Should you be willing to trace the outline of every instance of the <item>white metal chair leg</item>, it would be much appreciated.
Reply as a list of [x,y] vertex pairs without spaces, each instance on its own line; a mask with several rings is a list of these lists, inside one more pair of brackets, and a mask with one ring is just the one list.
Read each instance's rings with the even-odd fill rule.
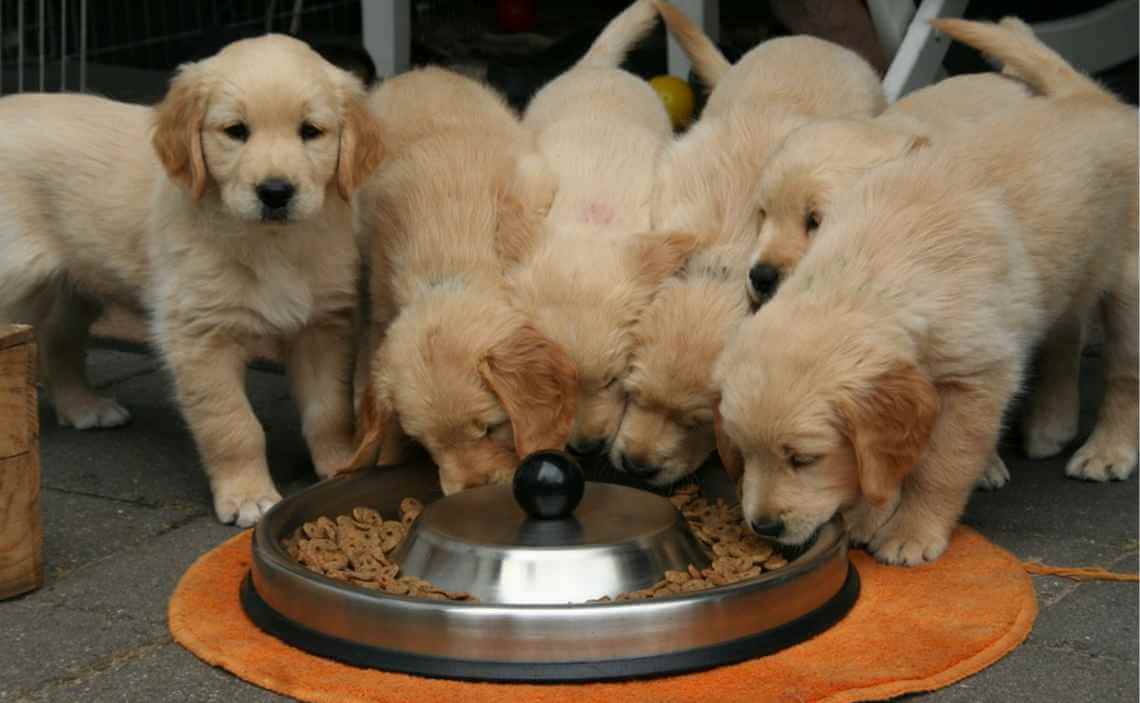
[[937,17],[962,15],[968,0],[923,0],[911,21],[909,27],[884,79],[883,84],[888,102],[892,103],[912,91],[934,82],[942,72],[942,63],[949,45],[949,39],[935,32],[928,21]]
[[362,20],[362,32],[364,45],[376,65],[378,76],[388,77],[410,69],[410,0],[363,0],[361,4]]

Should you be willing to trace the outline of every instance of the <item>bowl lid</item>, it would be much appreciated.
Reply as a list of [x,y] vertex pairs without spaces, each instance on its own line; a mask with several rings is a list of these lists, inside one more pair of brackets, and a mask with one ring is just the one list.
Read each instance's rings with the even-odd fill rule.
[[680,515],[667,499],[643,490],[612,484],[588,482],[581,502],[570,516],[557,519],[532,518],[518,504],[508,486],[483,486],[446,497],[427,506],[415,524],[414,532],[434,534],[437,539],[485,546],[563,549],[603,546],[650,538],[674,527]]
[[631,487],[585,481],[576,460],[559,452],[545,452],[525,458],[516,474],[513,487],[495,485],[471,489],[442,498],[426,507],[393,557],[405,575],[422,578],[445,590],[469,593],[484,602],[542,604],[581,602],[645,588],[659,581],[665,571],[707,567],[709,559],[678,510],[666,498]]

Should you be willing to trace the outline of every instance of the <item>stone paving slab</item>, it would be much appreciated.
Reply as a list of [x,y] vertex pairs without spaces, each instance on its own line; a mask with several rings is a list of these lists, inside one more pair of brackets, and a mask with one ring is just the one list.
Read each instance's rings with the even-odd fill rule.
[[62,682],[84,677],[111,667],[125,656],[142,656],[150,646],[170,640],[164,629],[124,619],[116,620],[101,612],[91,612],[44,603],[30,603],[26,600],[0,603],[0,695],[0,701],[18,700],[27,695]]
[[118,665],[84,678],[45,688],[31,697],[31,701],[113,701],[117,703],[152,703],[156,701],[192,701],[196,703],[230,703],[238,700],[244,703],[263,703],[291,700],[245,683],[222,670],[207,666],[177,644],[170,642],[151,648],[139,656],[127,659]]
[[149,541],[161,534],[175,530],[195,515],[206,515],[205,506],[161,510],[140,506],[132,502],[115,500],[47,488],[41,494],[44,529],[44,557],[46,586],[51,587],[67,574],[100,560]]

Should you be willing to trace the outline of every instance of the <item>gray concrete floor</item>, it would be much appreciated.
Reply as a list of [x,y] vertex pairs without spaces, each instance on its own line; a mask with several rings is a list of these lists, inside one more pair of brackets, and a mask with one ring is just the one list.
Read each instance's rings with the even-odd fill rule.
[[[257,701],[282,699],[202,663],[171,640],[165,618],[167,602],[180,575],[200,555],[237,532],[214,522],[207,485],[185,427],[170,401],[168,382],[152,357],[112,350],[93,351],[89,363],[96,382],[129,406],[136,418],[127,428],[83,433],[57,427],[50,409],[41,404],[46,583],[39,592],[0,603],[0,701]],[[993,667],[948,689],[915,699],[938,701],[1136,701],[1138,689],[1137,585],[1114,583],[1076,583],[1052,577],[1034,577],[1042,611],[1029,641]],[[1106,485],[1081,483],[1063,478],[1064,458],[1028,463],[1011,445],[1003,453],[1014,477],[1011,484],[996,493],[976,493],[965,521],[1022,558],[1038,558],[1055,565],[1100,566],[1129,571],[1138,570],[1138,480]],[[294,492],[314,481],[284,378],[268,371],[251,371],[247,387],[267,432],[271,466],[283,492]],[[1088,431],[1099,390],[1097,360],[1088,360],[1083,431]]]

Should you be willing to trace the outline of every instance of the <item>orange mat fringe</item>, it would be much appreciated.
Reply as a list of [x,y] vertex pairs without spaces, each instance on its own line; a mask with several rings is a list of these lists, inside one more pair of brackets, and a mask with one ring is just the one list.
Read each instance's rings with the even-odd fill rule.
[[1140,582],[1140,574],[1116,572],[1112,572],[1100,567],[1059,567],[1046,565],[1035,561],[1024,562],[1024,567],[1027,573],[1035,575],[1051,575],[1080,581]]

